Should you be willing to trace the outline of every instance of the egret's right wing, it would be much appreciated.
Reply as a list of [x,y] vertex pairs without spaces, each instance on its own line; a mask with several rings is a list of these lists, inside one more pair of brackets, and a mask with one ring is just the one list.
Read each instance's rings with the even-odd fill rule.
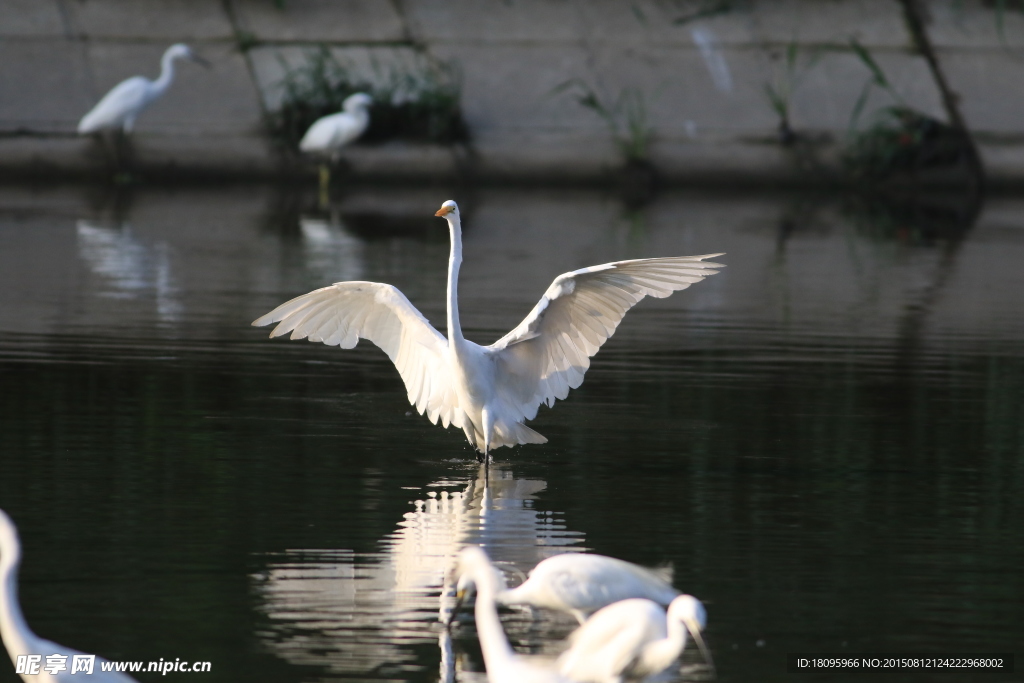
[[642,259],[609,263],[573,271],[558,276],[535,307],[517,327],[486,349],[495,357],[498,386],[506,409],[515,411],[517,419],[534,419],[540,404],[553,405],[555,400],[566,398],[570,389],[579,387],[590,364],[590,359],[612,335],[627,312],[645,296],[663,298],[702,280],[724,266],[705,260],[720,254],[695,256]]
[[632,599],[618,602],[598,611],[567,638],[571,647],[558,658],[558,671],[571,680],[603,680],[610,674],[626,677],[633,667],[645,644],[665,637],[667,631],[665,611],[653,602],[641,599]]
[[137,76],[124,80],[111,90],[81,119],[78,128],[79,134],[87,134],[110,128],[116,128],[122,125],[125,117],[131,112],[142,109],[147,104],[146,97],[148,91],[149,81],[143,77]]
[[407,388],[409,400],[421,414],[425,412],[434,424],[440,419],[444,426],[462,427],[462,416],[446,357],[447,341],[408,300],[396,287],[387,284],[355,281],[336,283],[290,300],[252,323],[255,327],[279,322],[269,336],[276,337],[291,332],[291,339],[307,338],[311,341],[353,349],[360,338],[366,338],[382,349],[397,367]]

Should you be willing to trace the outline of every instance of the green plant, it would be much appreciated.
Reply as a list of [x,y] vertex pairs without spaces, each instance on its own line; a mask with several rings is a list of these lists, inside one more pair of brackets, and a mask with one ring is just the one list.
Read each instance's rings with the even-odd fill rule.
[[782,72],[776,72],[774,82],[765,83],[765,91],[770,105],[779,118],[779,134],[781,142],[785,145],[790,145],[796,141],[796,134],[792,131],[790,116],[791,99],[803,76],[817,61],[820,56],[818,52],[813,52],[801,69],[798,63],[799,51],[799,44],[794,39],[786,47]]
[[647,100],[644,94],[636,88],[624,88],[612,104],[605,102],[590,85],[581,79],[573,79],[558,86],[554,92],[571,91],[580,105],[594,112],[604,120],[621,152],[628,161],[643,161],[647,159],[647,154],[653,131],[648,118]]
[[850,38],[850,50],[854,53],[870,72],[871,76],[862,89],[851,113],[849,128],[851,133],[855,128],[869,96],[873,88],[880,88],[889,93],[902,107],[904,100],[895,89],[869,51],[854,38]]
[[843,154],[844,167],[853,179],[864,182],[883,180],[899,174],[912,175],[929,168],[957,166],[965,161],[966,146],[963,132],[931,117],[903,106],[894,106],[881,109],[871,126],[851,136]]
[[298,67],[290,67],[281,60],[285,73],[280,85],[283,91],[281,105],[267,116],[270,135],[283,144],[295,147],[307,129],[320,117],[338,112],[345,98],[356,92],[367,92],[374,100],[370,110],[370,126],[359,142],[372,144],[397,139],[422,142],[450,143],[468,141],[468,131],[460,110],[460,80],[455,70],[448,65],[421,61],[412,64],[384,67],[374,61],[368,71],[357,69],[352,63],[337,59],[327,47],[306,51],[304,60]]
[[995,21],[1000,40],[1005,43],[1005,18],[1009,10],[1015,9],[1019,12],[1024,13],[1024,0],[983,0],[983,5],[993,8],[995,12]]

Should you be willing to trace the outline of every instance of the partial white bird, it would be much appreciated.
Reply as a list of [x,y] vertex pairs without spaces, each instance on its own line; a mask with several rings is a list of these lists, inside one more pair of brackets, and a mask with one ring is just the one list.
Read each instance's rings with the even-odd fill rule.
[[81,119],[78,128],[79,134],[90,134],[108,130],[121,131],[131,134],[136,120],[143,110],[163,94],[170,86],[174,77],[174,60],[181,58],[189,59],[209,67],[208,62],[197,55],[185,44],[174,44],[166,50],[161,59],[161,73],[155,81],[141,76],[132,77],[121,82],[110,91]]
[[[73,673],[74,656],[87,656],[79,651],[40,638],[34,634],[26,623],[19,604],[17,574],[21,558],[21,548],[16,527],[8,515],[0,509],[0,635],[12,662],[17,666],[19,656],[42,655],[37,674],[22,673],[20,678],[29,683],[71,683],[87,681],[94,683],[135,683],[135,679],[123,673],[102,671],[102,664],[108,661],[96,656],[91,675],[83,672]],[[48,655],[59,655],[64,657],[65,670],[50,674],[45,669]]]
[[532,664],[513,651],[502,628],[495,603],[496,593],[504,583],[499,571],[493,567],[485,551],[478,547],[471,546],[460,551],[457,560],[456,571],[459,576],[459,584],[464,590],[473,584],[477,593],[475,612],[476,625],[489,683],[570,683],[570,679],[550,669]]
[[326,207],[330,178],[330,164],[336,163],[341,149],[361,136],[367,129],[370,121],[369,108],[372,104],[372,97],[365,93],[356,93],[347,97],[343,103],[341,112],[323,117],[314,122],[306,132],[299,145],[301,151],[310,154],[316,154],[326,157],[326,161],[320,165],[320,204]]
[[370,120],[368,110],[373,101],[371,96],[365,93],[355,93],[346,98],[343,103],[341,112],[320,118],[311,125],[300,142],[300,150],[307,153],[316,153],[334,157],[341,148],[359,138],[367,130]]
[[582,625],[590,614],[610,604],[631,598],[644,598],[666,606],[681,593],[653,571],[623,560],[599,555],[579,553],[565,553],[545,559],[530,572],[528,579],[516,588],[499,592],[496,601],[501,605],[523,604],[572,613]]
[[598,611],[569,637],[570,648],[558,658],[557,668],[563,676],[579,683],[622,683],[626,680],[641,680],[661,674],[672,666],[684,649],[688,632],[697,643],[710,667],[713,662],[700,634],[706,625],[706,612],[700,601],[689,595],[680,595],[671,602],[667,612],[655,602],[644,599],[629,599],[614,603]]
[[541,403],[551,406],[581,384],[591,358],[614,332],[628,310],[645,296],[666,297],[714,273],[722,265],[704,260],[720,254],[621,261],[581,269],[558,276],[536,306],[516,328],[486,348],[464,339],[459,319],[457,288],[462,255],[461,223],[458,205],[449,199],[435,214],[448,220],[451,242],[447,296],[447,339],[437,331],[395,286],[370,282],[340,282],[292,299],[251,323],[257,326],[278,323],[270,337],[291,333],[291,339],[302,339],[353,349],[360,338],[367,338],[386,352],[402,376],[411,403],[434,423],[461,428],[469,442],[486,457],[493,448],[529,443],[544,443],[548,440],[522,423],[535,417]]

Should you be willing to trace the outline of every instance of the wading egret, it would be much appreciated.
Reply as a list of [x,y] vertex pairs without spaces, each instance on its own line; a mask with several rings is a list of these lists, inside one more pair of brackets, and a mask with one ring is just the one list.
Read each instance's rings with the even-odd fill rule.
[[535,307],[517,327],[490,346],[483,347],[465,339],[460,326],[457,291],[462,252],[461,226],[458,205],[449,199],[435,214],[448,220],[451,242],[447,294],[447,339],[392,285],[369,282],[340,282],[294,298],[251,323],[257,326],[278,323],[270,337],[291,333],[291,337],[353,349],[360,338],[366,338],[386,352],[401,374],[411,403],[432,421],[461,428],[470,444],[487,457],[491,449],[525,443],[544,443],[548,440],[522,423],[535,417],[541,403],[551,406],[581,384],[591,358],[613,333],[627,311],[645,296],[666,297],[716,272],[721,265],[703,260],[720,254],[621,261],[581,269],[558,276]]
[[361,136],[369,126],[369,108],[373,102],[371,96],[365,93],[355,93],[346,98],[343,103],[341,112],[323,117],[314,122],[306,132],[299,145],[301,152],[326,156],[328,160],[320,165],[320,182],[321,204],[326,204],[326,195],[329,182],[329,163],[336,163],[341,149]]
[[620,683],[625,680],[641,680],[660,674],[672,666],[684,649],[689,631],[710,666],[711,660],[700,633],[706,625],[706,612],[700,601],[689,595],[680,595],[670,603],[667,613],[660,605],[645,599],[629,599],[614,603],[596,612],[569,637],[570,648],[558,658],[557,668],[563,676],[579,683]]
[[161,72],[157,80],[150,80],[140,75],[124,80],[110,91],[81,119],[78,128],[79,134],[90,134],[109,130],[131,133],[137,118],[144,109],[168,89],[174,79],[174,60],[181,58],[189,59],[209,67],[209,63],[194,53],[186,44],[175,44],[167,49],[161,58]]
[[500,572],[494,568],[485,552],[478,547],[470,546],[459,552],[455,571],[460,575],[459,584],[465,589],[471,584],[475,587],[477,594],[475,609],[475,621],[489,683],[570,683],[570,679],[562,676],[553,670],[532,664],[513,651],[502,628],[495,603],[496,593],[503,584]]
[[630,598],[644,598],[666,606],[681,593],[653,571],[623,560],[599,555],[579,553],[566,553],[545,559],[531,571],[527,580],[516,588],[499,592],[496,601],[501,605],[524,604],[572,613],[582,625],[590,614],[610,604]]
[[[12,662],[17,666],[19,656],[41,655],[36,674],[22,673],[20,678],[29,683],[81,683],[88,681],[95,683],[135,683],[135,679],[123,673],[102,671],[102,665],[106,660],[95,656],[91,675],[80,671],[74,674],[75,656],[81,657],[86,654],[40,638],[31,631],[23,616],[18,599],[17,574],[21,557],[21,548],[16,527],[7,514],[0,509],[0,635]],[[48,655],[57,655],[64,658],[65,670],[50,674],[45,669]]]

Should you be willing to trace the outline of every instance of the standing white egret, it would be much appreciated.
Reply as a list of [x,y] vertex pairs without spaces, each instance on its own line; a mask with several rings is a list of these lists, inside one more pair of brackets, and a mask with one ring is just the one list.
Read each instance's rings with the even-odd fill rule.
[[569,637],[570,648],[558,658],[558,669],[563,676],[579,683],[621,683],[625,680],[642,680],[662,673],[672,666],[684,649],[688,631],[698,645],[708,664],[713,665],[700,633],[706,625],[706,612],[700,601],[689,595],[680,595],[670,603],[667,613],[660,605],[645,599],[629,599],[614,603],[598,611]]
[[335,164],[341,149],[361,136],[370,125],[369,109],[373,101],[371,96],[365,93],[356,93],[347,97],[343,103],[341,112],[323,117],[313,123],[302,138],[299,147],[302,152],[326,156],[328,160],[320,164],[320,182],[321,204],[325,205],[330,172],[328,163]]
[[135,76],[124,80],[107,93],[80,121],[78,128],[80,134],[98,133],[107,130],[131,133],[136,120],[143,110],[166,92],[174,78],[174,60],[181,58],[189,59],[209,67],[208,62],[197,55],[185,44],[174,44],[165,51],[161,59],[161,73],[155,81],[141,76]]
[[500,623],[495,602],[496,593],[504,583],[499,571],[493,567],[486,553],[479,547],[471,546],[460,551],[457,560],[456,571],[460,577],[459,582],[464,591],[470,583],[475,587],[477,594],[475,610],[475,621],[489,683],[570,683],[570,679],[550,669],[534,665],[515,653],[509,643]]
[[487,457],[491,449],[525,443],[545,443],[547,439],[522,423],[535,417],[540,405],[566,398],[570,389],[580,387],[591,358],[613,333],[628,310],[645,296],[666,297],[716,272],[721,265],[703,260],[720,254],[621,261],[581,269],[558,276],[535,307],[517,327],[490,346],[482,347],[464,338],[459,319],[457,289],[462,253],[461,225],[458,205],[449,199],[435,214],[448,220],[451,242],[447,294],[447,339],[392,285],[369,282],[339,282],[292,299],[251,323],[257,326],[279,323],[269,335],[274,338],[290,332],[292,337],[353,349],[360,338],[367,338],[386,352],[402,376],[411,404],[434,423],[462,428],[468,441]]
[[579,553],[565,553],[545,559],[530,572],[528,579],[516,588],[497,593],[497,603],[503,605],[522,604],[568,612],[574,615],[581,624],[594,612],[612,603],[631,598],[645,598],[662,605],[670,604],[680,593],[655,572],[623,560],[599,555]]
[[[21,558],[21,548],[16,527],[7,514],[0,509],[0,635],[12,662],[16,665],[19,656],[41,655],[42,659],[39,663],[39,674],[22,673],[20,678],[29,683],[83,683],[87,681],[94,683],[136,683],[135,679],[123,673],[102,671],[101,666],[106,660],[96,656],[93,665],[93,671],[90,675],[82,671],[72,674],[75,656],[82,657],[85,653],[40,638],[33,633],[25,621],[18,599],[17,574]],[[50,654],[64,657],[65,670],[50,675],[44,668],[48,663],[46,659]]]

